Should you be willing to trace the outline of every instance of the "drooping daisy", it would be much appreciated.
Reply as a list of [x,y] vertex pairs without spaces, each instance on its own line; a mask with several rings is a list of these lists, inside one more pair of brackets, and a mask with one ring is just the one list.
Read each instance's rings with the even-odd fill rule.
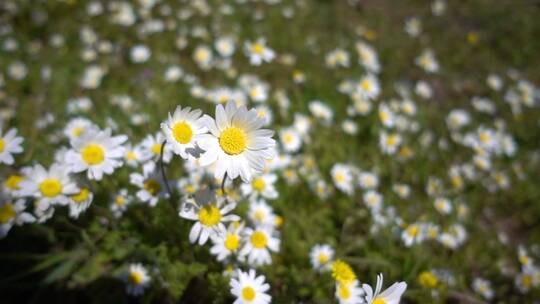
[[400,301],[402,295],[405,291],[408,285],[404,282],[397,282],[392,285],[381,293],[383,282],[383,277],[381,273],[377,277],[377,282],[376,287],[374,293],[372,287],[366,284],[362,284],[362,288],[363,288],[366,294],[366,300],[367,304],[398,304]]
[[242,184],[241,189],[244,195],[248,195],[251,199],[255,199],[260,197],[271,200],[278,198],[278,193],[275,188],[274,184],[278,177],[274,174],[265,174],[258,176],[254,177],[250,183],[246,183]]
[[319,271],[328,271],[331,267],[334,255],[334,251],[330,245],[324,244],[317,244],[311,249],[310,254],[310,258],[311,264],[313,268]]
[[149,163],[143,167],[143,174],[135,172],[130,174],[130,183],[140,188],[139,189],[136,194],[137,198],[143,202],[148,203],[150,207],[155,207],[160,197],[169,197],[166,188],[165,182],[163,179],[162,174],[155,169],[156,167],[154,163]]
[[273,158],[275,142],[272,138],[273,131],[259,128],[264,124],[264,120],[258,117],[255,110],[248,111],[245,106],[237,107],[234,102],[228,102],[226,106],[216,105],[216,120],[206,115],[202,117],[211,134],[202,135],[198,143],[200,147],[205,151],[200,157],[200,163],[203,167],[215,163],[216,167],[215,174],[215,179],[223,179],[226,174],[230,179],[234,179],[240,176],[245,183],[251,181],[253,174],[262,172],[265,160]]
[[28,223],[32,223],[36,221],[35,217],[29,213],[25,212],[26,206],[26,201],[23,199],[19,199],[14,203],[9,200],[8,197],[0,197],[0,239],[6,236],[14,224],[18,226]]
[[257,266],[266,265],[271,264],[272,260],[270,255],[270,251],[275,252],[279,252],[280,241],[278,238],[273,236],[274,230],[269,227],[262,227],[262,226],[255,229],[249,228],[244,229],[246,242],[240,253],[241,256],[247,256],[247,261],[250,265]]
[[271,302],[271,296],[266,293],[270,288],[269,284],[265,282],[265,278],[263,275],[257,276],[255,270],[251,269],[247,272],[243,272],[238,270],[236,278],[235,277],[231,278],[230,284],[231,290],[231,294],[236,297],[234,304],[267,304]]
[[224,261],[228,257],[232,255],[237,253],[241,247],[242,233],[243,228],[242,224],[235,222],[230,224],[225,234],[211,236],[212,243],[214,244],[210,250],[210,253],[216,256],[218,261]]
[[249,58],[251,64],[256,66],[260,65],[264,62],[270,62],[274,59],[275,55],[274,51],[266,46],[266,41],[264,38],[260,38],[253,42],[247,41],[244,46],[244,50],[246,54]]
[[147,287],[150,285],[151,278],[148,274],[148,272],[145,267],[141,264],[131,264],[127,273],[125,276],[126,286],[126,291],[129,295],[136,296],[142,295]]
[[127,139],[126,135],[111,136],[111,129],[102,130],[94,130],[83,133],[81,136],[71,141],[72,150],[68,151],[66,155],[66,162],[73,172],[78,172],[87,171],[87,175],[89,179],[101,180],[104,174],[112,174],[114,170],[123,164],[122,159],[124,155],[124,149],[122,145]]
[[189,149],[195,149],[197,140],[199,139],[201,134],[207,133],[207,129],[203,124],[200,117],[202,113],[200,110],[193,110],[193,112],[189,106],[183,109],[179,105],[171,116],[170,112],[167,121],[161,124],[161,128],[166,137],[168,142],[173,151],[185,159],[187,159],[189,154]]
[[2,127],[0,123],[0,164],[5,163],[3,164],[12,165],[14,162],[13,154],[18,154],[24,151],[21,144],[23,142],[23,138],[17,136],[17,130],[13,128],[8,130],[5,134],[2,131]]
[[225,198],[221,197],[212,197],[209,202],[202,204],[197,203],[194,199],[188,199],[188,201],[182,205],[179,214],[180,217],[191,220],[196,221],[191,230],[189,236],[190,243],[195,243],[198,241],[198,245],[204,245],[210,237],[226,234],[225,222],[237,221],[241,219],[237,215],[229,214],[236,206],[236,202],[226,202]]
[[38,164],[28,170],[25,180],[20,182],[20,194],[24,196],[31,196],[38,199],[37,207],[42,210],[46,210],[50,207],[48,206],[57,204],[62,205],[67,205],[70,201],[69,196],[75,194],[79,191],[76,185],[69,176],[69,171],[65,166],[55,163],[47,170],[42,166]]
[[69,210],[69,214],[71,218],[77,219],[81,213],[87,209],[90,205],[93,199],[93,193],[88,188],[84,187],[80,187],[79,192],[74,194],[70,196]]

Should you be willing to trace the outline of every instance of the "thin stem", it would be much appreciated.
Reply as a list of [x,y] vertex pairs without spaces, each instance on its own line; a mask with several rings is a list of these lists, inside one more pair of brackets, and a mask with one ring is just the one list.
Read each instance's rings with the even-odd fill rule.
[[225,184],[227,177],[227,173],[226,171],[222,181],[221,186],[221,190],[224,197],[228,202],[228,200],[227,195],[225,191]]
[[169,200],[171,204],[172,208],[176,210],[175,205],[173,199],[173,195],[169,185],[169,182],[166,175],[165,167],[163,162],[163,158],[165,146],[167,142],[165,139],[161,145],[159,161],[160,169],[163,181],[164,181],[165,185],[165,187],[169,195]]

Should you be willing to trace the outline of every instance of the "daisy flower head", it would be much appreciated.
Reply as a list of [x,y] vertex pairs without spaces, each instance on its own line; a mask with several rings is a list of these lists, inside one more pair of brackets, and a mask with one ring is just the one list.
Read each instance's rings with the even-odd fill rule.
[[380,86],[379,81],[375,75],[371,74],[367,74],[359,80],[355,88],[355,92],[359,94],[363,98],[367,100],[374,100],[379,96],[380,92]]
[[287,128],[280,130],[279,134],[280,136],[280,140],[281,144],[285,151],[290,152],[296,152],[301,148],[302,144],[302,139],[299,133],[293,128]]
[[272,261],[270,254],[270,251],[275,252],[279,252],[280,240],[274,236],[275,232],[273,228],[261,226],[255,229],[249,228],[244,229],[244,234],[246,241],[244,246],[240,252],[240,256],[245,257],[247,256],[247,260],[248,264],[255,266],[269,265]]
[[263,226],[274,227],[276,223],[276,216],[273,211],[272,207],[263,200],[253,201],[249,203],[248,217],[251,221],[251,222],[257,226]]
[[142,145],[140,145],[132,146],[131,144],[127,144],[125,145],[124,146],[124,158],[125,164],[126,164],[131,167],[136,167],[152,158],[152,154],[148,150],[143,148]]
[[127,210],[128,205],[132,202],[133,198],[128,193],[127,189],[120,189],[116,195],[113,198],[110,208],[115,218],[117,218],[121,217],[123,213]]
[[12,196],[18,196],[20,189],[20,184],[26,177],[25,178],[25,173],[29,168],[26,167],[21,169],[21,172],[15,172],[6,176],[1,189],[0,193],[4,192],[5,193]]
[[321,245],[322,244],[317,244],[311,249],[310,254],[310,260],[313,267],[314,268],[319,271],[326,271],[331,269],[332,262],[334,255],[334,251],[330,245],[325,244]]
[[5,197],[0,197],[0,239],[5,237],[13,226],[14,225],[19,226],[28,223],[32,223],[36,221],[35,217],[29,213],[25,212],[26,206],[26,201],[23,199],[19,199],[15,202],[11,202],[7,196]]
[[365,291],[361,288],[358,280],[356,280],[351,283],[347,284],[336,283],[336,290],[335,295],[338,300],[340,304],[362,304],[366,303],[365,298]]
[[77,219],[81,213],[87,209],[90,205],[93,199],[93,193],[88,188],[84,187],[80,187],[78,192],[70,196],[69,209],[69,214],[71,218]]
[[222,37],[218,38],[214,44],[214,46],[218,53],[223,57],[229,57],[233,55],[235,51],[236,48],[234,38],[225,36],[226,37]]
[[190,243],[195,243],[198,241],[198,245],[204,245],[210,237],[221,236],[226,235],[227,231],[224,222],[239,221],[241,217],[229,213],[236,207],[236,202],[230,202],[223,197],[217,197],[214,193],[209,193],[207,198],[203,201],[197,203],[197,198],[189,198],[181,207],[179,214],[180,217],[190,220],[196,221],[191,230],[189,236]]
[[18,154],[24,151],[21,145],[23,141],[22,137],[17,136],[17,130],[13,128],[8,130],[4,135],[0,124],[0,164],[5,163],[3,164],[11,165],[14,163],[14,159],[13,154]]
[[84,132],[91,132],[98,129],[98,127],[88,119],[82,117],[78,117],[69,121],[64,129],[64,135],[71,141],[75,139],[80,137]]
[[232,255],[238,252],[241,247],[242,232],[243,228],[242,223],[234,222],[229,225],[225,234],[211,236],[211,238],[213,245],[209,252],[214,255],[215,255],[218,261],[223,261]]
[[333,116],[334,114],[332,110],[327,104],[323,102],[318,100],[315,100],[310,102],[308,107],[309,107],[310,112],[312,113],[314,117],[322,120],[324,124],[329,125],[333,120]]
[[265,283],[265,278],[263,275],[257,276],[255,270],[251,269],[247,272],[243,272],[238,270],[236,278],[235,277],[231,278],[230,284],[231,290],[231,294],[236,297],[234,304],[267,304],[271,302],[271,296],[266,293],[270,288],[270,284]]
[[383,275],[379,274],[377,277],[377,282],[376,287],[374,293],[372,287],[367,284],[362,284],[362,288],[363,288],[366,294],[366,302],[369,304],[398,304],[400,301],[402,295],[405,291],[408,285],[404,282],[397,282],[392,285],[381,293],[383,282]]
[[383,153],[391,155],[395,153],[400,145],[402,140],[400,135],[396,133],[391,133],[381,132],[379,139],[379,145]]
[[351,168],[349,166],[342,164],[336,164],[332,167],[331,172],[332,178],[337,188],[350,196],[354,192],[353,177]]
[[121,167],[123,163],[122,159],[124,155],[124,148],[122,145],[127,139],[126,135],[111,136],[111,129],[108,128],[104,130],[94,130],[81,134],[81,136],[71,141],[72,149],[66,153],[66,162],[73,172],[78,172],[87,171],[87,175],[89,179],[101,180],[104,174],[111,175],[117,167]]
[[174,152],[182,157],[182,158],[187,159],[189,154],[190,149],[195,149],[197,140],[199,139],[201,134],[207,133],[207,129],[201,120],[201,116],[202,112],[199,110],[194,110],[192,111],[190,107],[182,108],[178,106],[172,115],[170,113],[167,121],[161,124],[161,128]]
[[147,135],[145,139],[141,143],[141,147],[144,155],[149,155],[150,159],[158,160],[163,152],[163,162],[168,163],[171,161],[173,154],[172,150],[168,147],[172,144],[168,142],[164,145],[163,144],[166,138],[163,133],[160,131],[153,135]]
[[278,177],[274,174],[265,174],[258,176],[254,177],[250,183],[246,183],[242,184],[241,189],[243,193],[253,199],[260,197],[271,200],[278,198],[278,193],[275,188],[274,184]]
[[203,135],[198,142],[199,147],[205,151],[200,157],[200,164],[205,167],[215,163],[215,178],[220,180],[226,176],[232,179],[239,177],[245,182],[249,182],[255,173],[260,173],[263,171],[265,160],[272,159],[275,153],[274,148],[276,142],[272,138],[274,131],[266,129],[260,129],[264,122],[264,120],[258,117],[255,109],[249,110],[244,106],[237,107],[234,102],[228,102],[224,108],[221,104],[216,106],[216,116],[215,120],[207,115],[203,116],[204,123],[210,132],[210,134]]
[[44,210],[48,209],[51,204],[67,205],[70,201],[69,196],[78,193],[79,189],[72,180],[69,174],[69,171],[66,166],[54,162],[49,169],[45,169],[42,165],[38,164],[29,169],[24,180],[20,182],[20,194],[23,196],[30,196],[35,197],[38,201],[37,205],[39,209]]
[[151,162],[146,164],[143,168],[143,174],[136,172],[130,174],[130,183],[138,187],[139,189],[136,194],[137,198],[141,201],[149,204],[149,206],[154,207],[158,202],[160,197],[168,197],[166,181],[163,180],[162,174],[158,171],[156,169],[155,163]]
[[125,276],[125,280],[127,284],[126,288],[126,292],[130,295],[134,296],[138,296],[143,294],[145,289],[149,286],[151,279],[145,267],[141,264],[131,264]]
[[263,38],[258,38],[255,42],[247,41],[244,45],[244,50],[246,54],[249,58],[251,65],[256,65],[256,66],[260,65],[264,62],[271,62],[275,57],[275,53],[273,50],[266,46],[266,40]]

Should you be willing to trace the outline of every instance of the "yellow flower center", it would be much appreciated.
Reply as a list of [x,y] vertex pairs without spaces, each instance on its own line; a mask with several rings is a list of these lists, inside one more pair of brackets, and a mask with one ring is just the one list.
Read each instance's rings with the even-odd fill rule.
[[4,151],[6,144],[4,139],[2,138],[0,138],[0,153],[2,153]]
[[87,144],[82,150],[82,159],[89,165],[97,165],[103,162],[105,157],[105,152],[103,148],[99,145],[97,144]]
[[385,300],[381,298],[376,298],[373,302],[372,304],[385,304],[387,303],[386,300]]
[[185,187],[185,191],[188,193],[194,193],[195,191],[195,189],[193,185],[188,185]]
[[421,285],[428,288],[432,288],[436,287],[438,283],[438,279],[434,274],[429,271],[425,271],[420,274],[418,279],[420,284]]
[[251,287],[247,286],[249,287],[244,287],[242,290],[242,296],[245,301],[253,301],[255,298],[256,294],[255,290]]
[[87,200],[89,199],[90,193],[89,189],[85,188],[81,188],[80,192],[72,196],[73,201],[77,203],[82,203]]
[[[531,275],[525,274],[522,278],[522,285],[527,288],[529,288],[532,286],[533,280],[531,279],[533,279]],[[0,221],[1,223],[1,219],[0,217]]]
[[407,234],[408,234],[412,237],[416,237],[418,233],[418,227],[415,225],[413,225],[408,228],[407,229]]
[[84,128],[82,127],[77,127],[73,129],[72,133],[75,137],[79,137],[82,133],[84,130]]
[[14,190],[18,190],[19,188],[19,186],[18,186],[21,181],[24,180],[24,177],[19,175],[13,174],[15,175],[11,175],[6,179],[5,184],[5,186],[9,189]]
[[228,233],[224,245],[229,251],[236,251],[239,247],[240,241],[239,237],[235,234]]
[[16,216],[16,212],[15,212],[13,204],[9,203],[6,204],[0,207],[0,224],[4,224],[9,222],[11,220]]
[[54,178],[47,178],[40,183],[39,188],[39,189],[43,195],[43,196],[48,197],[50,198],[55,197],[61,193],[63,188],[61,183],[58,179]]
[[267,244],[267,237],[265,233],[260,231],[255,231],[251,236],[250,240],[251,240],[252,245],[256,248],[261,249],[261,248],[265,248]]
[[479,136],[480,141],[483,143],[487,143],[489,142],[491,138],[489,134],[490,133],[485,132],[481,132]]
[[138,285],[142,283],[143,279],[143,274],[137,271],[132,271],[129,276],[129,282],[133,284],[134,285]]
[[125,156],[128,161],[131,161],[136,159],[136,155],[134,151],[129,151],[125,154],[127,155]]
[[397,139],[395,135],[389,135],[386,140],[386,144],[389,146],[393,146],[397,143]]
[[286,144],[288,144],[292,143],[292,142],[294,138],[292,134],[288,133],[285,134],[283,139]]
[[364,79],[364,81],[363,79],[360,85],[363,90],[367,91],[371,89],[371,83],[368,79]]
[[353,282],[356,278],[356,276],[349,264],[340,260],[336,260],[332,265],[332,275],[335,280],[342,284],[347,284]]
[[266,184],[263,178],[259,177],[258,178],[254,178],[252,182],[252,186],[254,190],[258,192],[262,192],[265,188]]
[[159,155],[161,152],[161,144],[157,143],[153,145],[152,144],[151,150],[154,154]]
[[385,122],[389,120],[390,118],[390,114],[386,111],[379,111],[379,119],[383,122]]
[[259,55],[263,54],[264,50],[264,46],[260,43],[256,43],[252,45],[252,52],[258,55]]
[[172,131],[175,140],[181,144],[186,144],[190,142],[192,138],[193,134],[192,128],[191,127],[188,123],[184,122],[178,122],[173,126]]
[[260,222],[263,222],[266,216],[265,215],[264,211],[260,210],[256,210],[254,215],[255,219]]
[[327,263],[329,259],[328,255],[324,254],[321,254],[318,256],[318,260],[320,264],[325,264]]
[[122,195],[118,195],[115,199],[115,204],[119,206],[121,206],[125,205],[126,200],[125,199]]
[[337,183],[343,183],[345,181],[345,177],[343,173],[340,172],[335,175],[335,179]]
[[242,129],[235,127],[229,127],[220,133],[219,144],[222,149],[226,153],[230,155],[236,155],[242,153],[246,148],[247,142],[247,138],[246,134]]
[[350,298],[351,294],[350,289],[346,286],[348,285],[343,284],[339,284],[338,291],[339,297],[346,300]]
[[144,189],[148,191],[151,195],[155,196],[156,195],[160,192],[161,188],[161,186],[158,181],[157,181],[153,179],[149,179],[145,181],[143,185]]
[[218,224],[221,220],[221,215],[220,210],[216,207],[212,205],[208,205],[201,208],[200,209],[198,214],[199,220],[203,225],[210,227],[212,227]]

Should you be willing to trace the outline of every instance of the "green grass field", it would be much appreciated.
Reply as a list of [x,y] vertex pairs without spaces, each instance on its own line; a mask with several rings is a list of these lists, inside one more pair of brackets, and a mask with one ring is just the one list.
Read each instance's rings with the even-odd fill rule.
[[[237,299],[229,287],[233,269],[252,270],[265,277],[273,303],[361,303],[336,294],[342,283],[331,274],[332,263],[340,259],[352,267],[359,283],[375,286],[377,274],[384,274],[384,289],[396,281],[408,283],[400,303],[535,303],[540,297],[540,190],[540,87],[540,2],[529,0],[424,0],[274,1],[165,0],[115,1],[93,0],[0,0],[0,232],[7,234],[0,242],[0,303],[231,303]],[[276,175],[276,198],[268,198],[254,183],[231,178],[226,186],[227,199],[239,202],[233,213],[241,217],[240,227],[257,229],[263,220],[250,211],[261,197],[272,210],[269,230],[281,243],[266,266],[246,261],[238,251],[219,262],[211,251],[213,240],[201,246],[188,240],[193,222],[177,215],[180,208],[202,189],[211,189],[223,196],[213,169],[174,154],[161,173],[158,153],[142,142],[150,135],[155,136],[176,106],[189,106],[215,118],[216,105],[230,101],[243,104],[270,119],[264,128],[275,131],[277,158],[266,163],[265,175]],[[69,165],[76,139],[109,127],[114,135],[126,135],[129,146],[148,157],[119,156],[123,164],[101,179],[89,178],[85,172],[69,171],[69,178],[80,188],[89,189],[91,203],[75,216],[69,212],[79,203],[72,192],[65,203],[43,207],[46,191],[24,194],[25,182],[17,186],[12,176],[28,181],[37,178],[33,166]],[[164,172],[173,189],[170,198],[152,192],[147,183],[139,187],[130,180],[151,162],[158,177]],[[129,295],[125,285],[139,285],[129,277],[129,264],[143,264],[150,279],[140,296]],[[260,65],[250,64],[250,56],[258,55],[255,47],[246,50],[245,43],[263,39],[276,56]],[[2,160],[10,145],[5,133],[13,127],[24,140],[21,153],[13,153],[13,165]],[[316,244],[328,244],[335,254],[319,266],[314,265],[309,256]],[[22,213],[5,207],[19,200],[26,202],[25,211],[36,221],[19,226],[14,222]],[[370,69],[357,48],[360,41],[371,47],[381,70]],[[225,55],[215,43],[228,36],[235,52]],[[154,207],[143,201],[136,192],[146,189],[159,200]],[[73,134],[70,123],[80,117],[92,122]],[[463,109],[468,122],[454,126],[452,113]],[[121,189],[126,189],[130,204],[114,207]],[[314,101],[321,101],[333,116],[325,122],[325,110],[314,110]],[[364,186],[362,176],[370,172],[379,184]],[[298,148],[288,148],[287,130],[300,142]],[[372,74],[376,83],[362,84],[363,76]],[[348,61],[339,56],[330,58],[336,49],[346,54]],[[136,46],[145,46],[149,53],[136,54]],[[251,241],[242,234],[241,246]],[[202,46],[211,54],[197,54]],[[418,58],[427,51],[433,58]],[[166,151],[173,151],[169,137]],[[369,95],[376,85],[381,91]]]

